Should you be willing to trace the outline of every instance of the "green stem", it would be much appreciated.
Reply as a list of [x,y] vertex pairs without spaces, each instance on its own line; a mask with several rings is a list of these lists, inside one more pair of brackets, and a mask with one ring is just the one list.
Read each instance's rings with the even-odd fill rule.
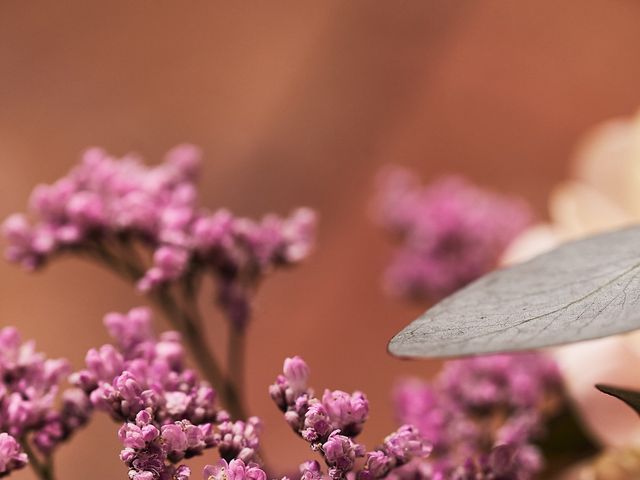
[[[175,329],[181,333],[202,373],[220,395],[221,401],[224,406],[234,418],[238,419],[247,417],[241,395],[237,390],[236,384],[223,373],[213,353],[207,344],[204,334],[201,330],[201,321],[196,299],[195,292],[189,290],[184,301],[187,307],[181,307],[179,302],[175,300],[173,295],[169,288],[162,288],[150,293],[149,297],[163,313]],[[106,245],[101,245],[93,252],[95,257],[118,274],[135,283],[144,273],[144,269],[130,247],[123,243],[119,243],[119,253],[114,255]]]
[[50,456],[45,457],[44,461],[37,456],[26,439],[21,440],[22,447],[29,459],[29,463],[32,469],[41,480],[55,480],[52,457]]
[[232,383],[228,381],[219,366],[217,361],[206,342],[204,334],[197,326],[198,321],[179,307],[167,289],[161,289],[156,293],[152,293],[150,297],[172,322],[175,327],[181,332],[185,340],[191,349],[194,358],[205,376],[219,393],[223,403],[233,418],[245,418],[246,414],[239,394]]
[[231,388],[239,398],[245,398],[245,386],[246,340],[245,329],[236,328],[233,324],[230,328],[229,337],[227,357],[227,367],[229,388]]

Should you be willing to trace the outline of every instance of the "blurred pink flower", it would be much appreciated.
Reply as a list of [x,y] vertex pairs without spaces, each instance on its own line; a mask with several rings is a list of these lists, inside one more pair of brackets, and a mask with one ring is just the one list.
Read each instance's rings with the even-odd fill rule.
[[[640,222],[640,114],[634,117],[607,121],[592,131],[579,148],[574,165],[574,178],[559,185],[553,192],[549,201],[550,222],[533,226],[520,235],[509,247],[503,258],[503,263],[508,264],[524,261],[563,242],[605,230],[609,230]],[[640,422],[631,409],[596,391],[593,384],[603,382],[640,389],[640,378],[636,369],[640,367],[640,332],[556,348],[554,353],[566,381],[568,390],[588,429],[598,441],[609,446],[640,445]]]
[[390,293],[414,299],[437,300],[455,291],[496,267],[505,249],[515,237],[531,224],[532,214],[527,204],[518,198],[493,192],[475,185],[464,178],[456,176],[442,177],[427,185],[422,185],[416,175],[403,167],[389,166],[380,171],[374,207],[376,221],[397,239],[398,246],[385,273],[385,286]]

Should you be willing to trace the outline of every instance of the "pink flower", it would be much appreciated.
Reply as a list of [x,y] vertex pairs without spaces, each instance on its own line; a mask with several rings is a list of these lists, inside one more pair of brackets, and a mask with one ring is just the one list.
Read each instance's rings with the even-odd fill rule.
[[228,462],[222,458],[215,466],[210,465],[205,467],[204,472],[204,480],[267,480],[266,474],[262,469],[252,464],[246,464],[241,460],[232,460]]
[[438,299],[462,287],[495,267],[507,246],[531,221],[531,212],[525,203],[519,199],[500,195],[480,188],[460,177],[450,176],[439,179],[427,186],[420,185],[416,177],[408,171],[398,167],[389,167],[380,174],[379,190],[375,208],[378,222],[398,239],[400,245],[385,275],[385,284],[392,293],[412,297]]
[[[146,292],[172,283],[191,282],[196,274],[209,274],[217,284],[216,300],[236,329],[244,328],[249,320],[253,295],[264,277],[274,270],[299,263],[309,254],[314,245],[316,213],[307,208],[298,208],[286,217],[268,214],[258,221],[233,215],[225,209],[210,212],[198,204],[196,183],[201,159],[200,149],[190,145],[180,145],[167,153],[163,162],[156,166],[146,166],[133,154],[116,159],[97,147],[87,150],[78,165],[55,183],[35,187],[30,200],[31,222],[22,214],[11,215],[3,222],[1,231],[8,241],[6,257],[30,270],[36,270],[57,254],[85,254],[129,277],[135,276],[139,291]],[[138,253],[143,248],[152,260],[151,265],[141,264]],[[126,253],[114,263],[114,249]]]
[[310,370],[308,366],[301,357],[296,356],[292,358],[286,358],[284,362],[283,374],[294,394],[294,395],[298,395],[307,389],[307,384],[310,372]]
[[332,479],[341,479],[353,468],[356,458],[364,456],[364,447],[353,442],[349,437],[339,434],[339,430],[335,430],[330,435],[327,441],[321,446],[328,466],[330,467],[329,474]]
[[333,391],[325,389],[322,399],[322,403],[326,410],[329,420],[334,428],[341,430],[343,434],[354,436],[361,431],[369,415],[369,404],[365,395],[361,392],[357,391],[351,394],[338,390]]
[[13,470],[19,469],[25,466],[28,462],[28,457],[22,450],[15,438],[6,433],[0,433],[0,477],[7,475]]

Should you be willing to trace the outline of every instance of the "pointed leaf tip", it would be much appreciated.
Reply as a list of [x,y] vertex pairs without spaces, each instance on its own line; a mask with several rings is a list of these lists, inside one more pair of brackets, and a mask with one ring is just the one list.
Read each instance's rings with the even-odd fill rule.
[[628,389],[621,388],[608,385],[600,384],[596,384],[595,387],[600,391],[606,394],[614,397],[622,401],[634,410],[638,414],[640,415],[640,392]]

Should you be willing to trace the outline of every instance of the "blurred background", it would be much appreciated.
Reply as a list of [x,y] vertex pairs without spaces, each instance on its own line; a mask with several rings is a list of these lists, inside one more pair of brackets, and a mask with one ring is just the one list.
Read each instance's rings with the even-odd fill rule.
[[[387,237],[371,223],[368,211],[373,179],[380,166],[392,162],[413,168],[426,182],[443,173],[458,172],[483,185],[525,197],[544,218],[546,197],[555,183],[569,175],[571,152],[584,131],[603,119],[633,112],[640,103],[640,3],[633,0],[542,0],[535,2],[412,1],[234,2],[192,1],[29,2],[2,0],[0,10],[0,218],[23,208],[35,183],[53,181],[68,170],[87,146],[100,145],[117,155],[136,150],[154,164],[168,148],[185,141],[200,145],[205,153],[201,201],[210,207],[225,206],[240,214],[258,216],[269,211],[284,213],[301,204],[318,209],[321,219],[317,251],[304,266],[272,277],[261,291],[249,341],[249,391],[251,411],[266,420],[263,441],[275,465],[295,465],[310,456],[306,444],[295,439],[266,394],[286,355],[302,354],[312,367],[312,384],[319,388],[361,389],[369,395],[373,412],[363,438],[372,446],[395,426],[389,407],[389,393],[395,379],[405,374],[434,375],[438,362],[397,360],[386,355],[386,341],[424,308],[384,296],[379,281],[392,249]],[[100,320],[107,311],[127,309],[144,301],[127,286],[98,267],[66,259],[33,276],[15,267],[0,262],[0,325],[14,324],[51,356],[68,356],[79,367],[87,349],[108,341]],[[125,478],[114,424],[99,414],[96,421],[60,452],[59,478]],[[223,322],[210,307],[212,343],[224,343],[216,332]],[[33,478],[26,469],[14,478]]]

